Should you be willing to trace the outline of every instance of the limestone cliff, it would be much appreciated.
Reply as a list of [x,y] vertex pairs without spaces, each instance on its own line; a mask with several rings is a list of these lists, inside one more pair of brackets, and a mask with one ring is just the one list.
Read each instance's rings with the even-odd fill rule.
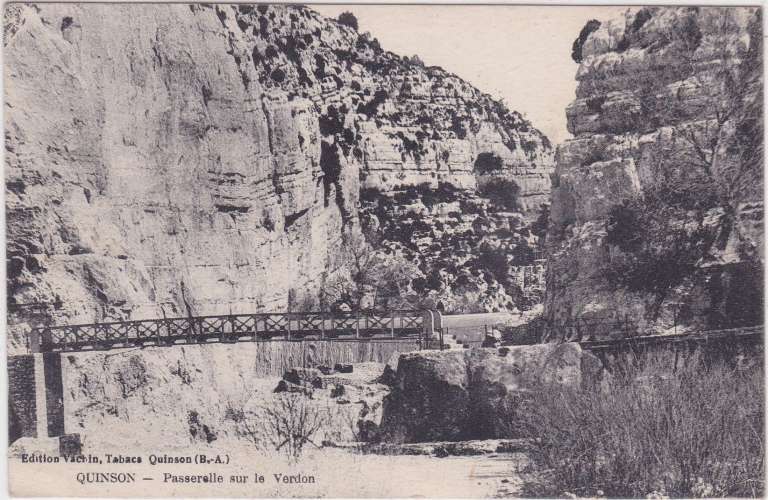
[[[547,240],[548,261],[545,315],[550,322],[627,320],[642,331],[671,331],[675,327],[723,327],[760,322],[762,306],[763,220],[762,179],[762,59],[760,10],[755,8],[657,7],[628,10],[624,17],[608,21],[590,20],[574,43],[573,56],[578,63],[576,100],[566,109],[569,131],[575,136],[558,148],[553,185],[551,214]],[[600,327],[588,327],[577,335],[601,335]]]
[[514,192],[514,210],[529,210],[547,199],[551,154],[549,141],[520,116],[445,70],[383,51],[376,40],[300,6],[13,4],[5,7],[5,136],[10,349],[22,348],[29,328],[38,324],[284,309],[295,290],[314,294],[328,274],[340,266],[340,251],[359,227],[360,189],[367,188],[389,196],[409,186],[449,184],[470,194],[502,178]]

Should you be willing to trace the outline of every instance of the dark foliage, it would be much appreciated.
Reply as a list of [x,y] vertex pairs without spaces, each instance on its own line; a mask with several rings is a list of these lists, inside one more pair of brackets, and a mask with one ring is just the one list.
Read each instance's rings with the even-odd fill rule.
[[468,131],[463,120],[457,116],[453,115],[451,121],[451,126],[450,130],[454,132],[458,139],[465,139],[467,135]]
[[285,80],[286,76],[285,72],[282,69],[278,68],[272,72],[270,76],[271,76],[272,80],[278,83],[282,83]]
[[601,26],[601,22],[593,19],[587,22],[587,23],[582,29],[577,39],[573,42],[571,58],[578,63],[582,63],[582,50],[584,42],[585,42],[590,34],[595,31]]
[[540,213],[536,221],[533,222],[530,227],[532,233],[536,236],[543,242],[546,236],[547,229],[549,220],[550,210],[550,204],[542,204],[541,207]]
[[474,170],[479,174],[487,174],[500,171],[503,167],[503,159],[494,152],[483,152],[478,155],[474,163]]
[[647,21],[651,19],[652,15],[649,9],[643,8],[637,12],[633,21],[627,28],[622,38],[617,45],[617,52],[621,53],[625,51],[629,48],[631,43],[630,40],[633,35],[642,28],[642,27]]
[[378,110],[379,105],[386,101],[388,97],[388,93],[384,90],[379,89],[375,93],[373,99],[364,105],[363,106],[362,102],[358,108],[358,112],[364,114],[369,118],[376,115]]
[[479,194],[488,198],[497,206],[509,211],[520,209],[518,199],[520,192],[520,188],[516,182],[508,179],[500,178],[486,184],[479,190]]
[[338,183],[341,171],[341,163],[337,146],[322,140],[321,145],[320,165],[324,175],[323,179],[325,190],[326,204],[327,202],[331,186]]
[[606,96],[599,96],[597,97],[591,98],[587,100],[587,106],[588,110],[592,113],[598,113],[602,110],[602,106],[606,100]]
[[479,269],[482,269],[494,276],[498,282],[504,285],[509,284],[509,267],[507,259],[507,253],[503,248],[497,247],[487,244],[482,244],[479,249],[476,262]]
[[335,106],[332,105],[328,107],[327,113],[320,116],[319,119],[319,127],[320,131],[323,136],[329,136],[342,133],[344,130],[344,116],[339,113]]
[[356,31],[358,30],[358,21],[356,17],[352,12],[346,11],[339,15],[337,20],[339,24],[350,27]]
[[[690,197],[686,189],[676,189],[674,184],[662,184],[653,189],[648,189],[644,195],[615,206],[611,209],[606,225],[606,242],[619,248],[623,254],[610,260],[605,271],[608,281],[614,286],[637,292],[652,293],[659,305],[671,290],[700,272],[699,263],[707,254],[716,237],[712,230],[703,224],[703,218],[709,204],[704,201],[708,198],[702,192]],[[697,201],[696,196],[703,198]]]

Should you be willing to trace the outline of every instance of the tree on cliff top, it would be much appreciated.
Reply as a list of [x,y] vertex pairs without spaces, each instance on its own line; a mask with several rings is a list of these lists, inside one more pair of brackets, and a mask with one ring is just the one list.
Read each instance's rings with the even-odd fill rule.
[[593,19],[588,21],[581,31],[578,38],[573,42],[571,58],[577,63],[581,63],[583,59],[582,54],[583,46],[590,34],[598,29],[601,25],[600,21]]
[[353,28],[356,32],[358,29],[358,21],[355,15],[349,11],[345,11],[339,15],[337,20],[339,24]]

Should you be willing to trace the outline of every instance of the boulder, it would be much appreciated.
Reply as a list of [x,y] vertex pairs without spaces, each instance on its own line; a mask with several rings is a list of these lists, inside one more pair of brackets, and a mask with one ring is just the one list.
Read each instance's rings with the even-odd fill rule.
[[312,388],[307,387],[304,385],[296,384],[289,382],[285,380],[280,380],[277,385],[273,392],[276,393],[290,392],[291,393],[300,393],[311,397],[312,392]]
[[389,359],[385,365],[384,370],[382,374],[379,379],[380,384],[381,383],[389,386],[393,386],[395,382],[397,369],[399,360],[401,353],[397,352],[391,355]]
[[334,370],[340,373],[352,373],[353,371],[353,365],[349,364],[342,364],[338,363],[334,365]]
[[470,401],[467,357],[465,351],[423,351],[400,355],[392,392],[384,400],[384,408],[381,426],[382,440],[390,442],[412,442],[462,439],[469,425],[469,411]]
[[292,384],[314,387],[315,388],[321,388],[323,385],[321,379],[321,373],[319,370],[311,368],[291,368],[284,373],[283,380]]
[[400,356],[392,391],[384,400],[384,408],[379,438],[386,442],[419,442],[445,440],[485,439],[520,436],[518,414],[523,411],[526,396],[548,384],[557,384],[577,387],[599,381],[603,370],[601,362],[592,354],[581,349],[577,343],[506,346],[503,353],[496,349],[474,349],[462,351],[436,351],[408,353]]

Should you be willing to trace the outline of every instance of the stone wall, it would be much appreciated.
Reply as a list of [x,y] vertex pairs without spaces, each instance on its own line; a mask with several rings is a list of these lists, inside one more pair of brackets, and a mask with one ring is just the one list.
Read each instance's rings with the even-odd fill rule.
[[37,413],[35,393],[35,361],[32,355],[8,356],[8,371],[9,439],[9,444],[22,436],[31,437],[37,437]]
[[9,443],[23,437],[58,437],[64,435],[64,406],[61,358],[59,353],[40,354],[8,356],[9,406]]

